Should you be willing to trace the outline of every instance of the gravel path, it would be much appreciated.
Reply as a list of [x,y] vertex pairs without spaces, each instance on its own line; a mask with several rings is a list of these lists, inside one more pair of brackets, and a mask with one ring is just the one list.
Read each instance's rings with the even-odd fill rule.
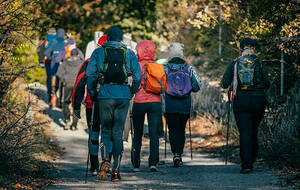
[[[193,152],[193,160],[190,159],[188,149],[183,158],[184,166],[180,168],[172,168],[172,156],[170,152],[168,143],[168,153],[165,165],[159,165],[159,172],[153,173],[149,171],[148,164],[148,155],[149,145],[148,140],[144,140],[142,155],[141,172],[134,173],[131,169],[130,156],[130,152],[131,142],[124,142],[124,152],[120,170],[122,179],[122,182],[99,181],[89,173],[87,185],[84,182],[87,157],[87,131],[84,130],[85,119],[80,119],[78,131],[67,131],[63,130],[62,126],[59,122],[59,118],[63,118],[61,110],[57,108],[52,110],[48,110],[48,114],[53,118],[53,122],[51,123],[51,127],[57,139],[59,144],[63,147],[65,152],[61,159],[56,161],[57,171],[53,174],[58,180],[57,184],[52,185],[48,189],[52,190],[61,189],[206,189],[230,190],[235,189],[249,189],[253,190],[264,189],[287,189],[277,185],[279,181],[278,177],[269,169],[263,168],[256,168],[253,173],[246,175],[239,174],[239,165],[231,164],[224,166],[224,162],[218,159],[209,157],[210,155],[197,152]],[[164,160],[164,143],[160,143],[161,160]],[[34,86],[39,89],[39,93],[45,90],[45,86]]]

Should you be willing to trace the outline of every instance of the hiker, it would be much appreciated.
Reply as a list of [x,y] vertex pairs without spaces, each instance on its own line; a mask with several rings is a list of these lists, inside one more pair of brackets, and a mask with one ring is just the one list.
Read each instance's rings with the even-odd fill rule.
[[64,97],[64,101],[62,107],[62,109],[66,125],[64,127],[65,130],[72,129],[76,130],[77,128],[77,123],[78,119],[75,117],[71,118],[69,106],[71,102],[72,94],[73,90],[73,86],[75,82],[76,76],[76,74],[80,67],[83,60],[80,58],[79,53],[77,49],[73,49],[71,52],[71,56],[63,62],[60,66],[57,71],[57,76],[61,79],[59,80],[63,83],[64,89],[63,93]]
[[51,84],[52,88],[51,93],[51,106],[54,107],[56,106],[56,102],[57,98],[56,94],[57,88],[58,90],[59,79],[60,78],[56,77],[56,73],[60,64],[63,60],[65,57],[65,44],[64,40],[65,33],[64,29],[59,28],[57,32],[56,39],[50,45],[49,49],[46,50],[45,53],[46,56],[51,58]]
[[240,173],[244,174],[251,172],[253,168],[253,164],[256,160],[258,152],[258,141],[257,137],[258,127],[263,117],[266,104],[266,91],[270,86],[270,84],[266,69],[255,54],[255,50],[256,42],[250,38],[242,38],[240,44],[241,56],[233,60],[227,67],[222,79],[221,87],[226,88],[230,87],[230,91],[232,88],[233,110],[236,122],[240,135],[240,148],[241,168]]
[[[74,38],[71,38],[67,39],[65,43],[66,43],[65,46],[65,57],[66,59],[70,57],[71,56],[71,52],[73,49],[77,49],[78,53],[78,54],[82,60],[84,60],[84,56],[82,52],[79,48],[77,48],[75,39]],[[61,52],[60,54],[62,54]]]
[[87,45],[85,55],[85,60],[89,59],[91,56],[93,52],[98,46],[97,47],[98,41],[99,40],[102,35],[103,37],[103,32],[101,31],[96,31],[94,34],[94,40],[90,41]]
[[51,43],[55,40],[56,40],[56,29],[54,28],[50,28],[46,37],[46,38],[40,47],[39,52],[39,61],[40,65],[42,68],[45,67],[46,73],[46,84],[48,97],[48,101],[50,102],[51,96],[51,89],[52,91],[51,82],[51,57],[45,55],[45,51],[49,48]]
[[[132,50],[126,48],[126,46],[120,42],[122,39],[122,30],[118,27],[114,26],[109,29],[107,33],[107,38],[108,42],[104,43],[101,47],[96,49],[91,56],[87,69],[87,79],[88,91],[92,100],[95,101],[99,101],[99,113],[101,117],[101,139],[104,145],[101,149],[103,155],[100,170],[100,175],[107,172],[110,168],[109,153],[112,152],[114,161],[112,166],[111,181],[120,181],[121,179],[119,171],[123,148],[123,140],[122,142],[124,124],[128,110],[130,100],[137,90],[140,84],[141,78],[141,72],[137,58]],[[97,73],[101,73],[100,82],[101,85],[98,93],[96,89],[98,81],[97,80]],[[132,75],[133,80],[131,88],[127,84],[127,76]]]
[[[159,142],[158,131],[160,127],[162,118],[162,111],[161,98],[159,93],[157,94],[152,93],[145,90],[145,85],[146,81],[142,80],[134,99],[133,103],[132,114],[134,133],[133,143],[132,150],[132,155],[131,159],[133,166],[133,171],[137,172],[140,171],[140,156],[144,126],[145,114],[147,114],[150,142],[150,153],[148,163],[151,172],[158,172],[157,165],[159,161]],[[147,40],[143,40],[137,44],[137,53],[138,59],[142,73],[142,79],[146,78],[145,77],[145,68],[148,63],[155,63],[155,44],[151,41]],[[162,65],[161,67],[161,72],[164,72]]]
[[179,167],[183,165],[182,156],[184,148],[185,140],[185,131],[186,125],[192,111],[192,101],[191,92],[195,92],[199,91],[201,86],[201,82],[200,78],[192,66],[188,65],[184,59],[183,51],[184,45],[180,43],[176,42],[170,45],[168,53],[168,62],[165,66],[165,70],[167,77],[167,84],[168,88],[165,96],[166,110],[165,116],[169,132],[169,137],[171,148],[173,155],[173,167]]
[[[91,127],[92,105],[93,103],[88,92],[87,91],[85,100],[86,112],[86,119],[89,130],[89,139],[88,146],[90,157],[90,161],[91,165],[90,170],[91,171],[93,176],[95,176],[98,174],[99,164],[98,154],[99,148],[99,144],[100,122],[100,118],[98,106],[98,102],[94,102],[95,105],[93,123]],[[89,58],[83,62],[78,72],[73,90],[72,99],[72,105],[74,110],[74,114],[78,119],[82,118],[80,116],[80,111],[81,103],[84,97],[86,86],[87,77],[86,72],[87,67],[90,59]],[[105,42],[107,41],[107,36],[105,35],[98,40],[98,46],[100,46]]]

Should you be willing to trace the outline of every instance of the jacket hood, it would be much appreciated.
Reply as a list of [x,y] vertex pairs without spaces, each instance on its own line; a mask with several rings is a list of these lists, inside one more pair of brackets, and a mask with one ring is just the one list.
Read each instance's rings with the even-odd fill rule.
[[58,29],[57,33],[57,37],[60,38],[64,38],[65,34],[65,30],[60,28],[61,29]]
[[109,29],[107,33],[107,41],[115,41],[119,42],[122,41],[122,36],[123,36],[122,32],[120,28],[116,26],[114,26],[110,28]]
[[54,34],[49,34],[46,36],[46,40],[50,42],[54,41],[56,39],[56,35]]
[[144,61],[155,61],[155,51],[156,47],[154,43],[152,41],[148,40],[143,40],[137,44],[137,55],[139,62]]
[[97,45],[100,46],[104,45],[102,44],[106,42],[107,42],[107,35],[103,35],[103,36],[99,38]]
[[170,60],[175,57],[178,57],[182,59],[184,58],[183,52],[184,46],[184,44],[176,42],[175,42],[171,44],[169,48],[168,55],[168,59]]

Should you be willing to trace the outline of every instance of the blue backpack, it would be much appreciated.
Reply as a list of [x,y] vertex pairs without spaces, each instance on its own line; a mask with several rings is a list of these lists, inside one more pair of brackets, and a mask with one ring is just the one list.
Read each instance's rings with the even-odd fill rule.
[[189,70],[189,66],[186,64],[183,65],[179,68],[171,67],[168,63],[167,67],[168,71],[167,78],[167,88],[168,86],[166,93],[169,95],[176,97],[181,97],[181,98],[189,96],[192,90],[191,80],[190,77]]

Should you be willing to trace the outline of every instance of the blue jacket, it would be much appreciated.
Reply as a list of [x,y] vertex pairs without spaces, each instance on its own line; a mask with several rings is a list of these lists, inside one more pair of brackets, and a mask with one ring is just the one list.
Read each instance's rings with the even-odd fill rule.
[[[133,80],[131,88],[127,85],[107,84],[101,85],[98,94],[98,99],[131,99],[131,95],[135,93],[140,85],[142,74],[137,58],[133,51],[128,48],[125,55],[126,66],[125,64],[125,69],[127,73],[132,72],[132,76]],[[95,49],[91,56],[90,61],[88,65],[86,75],[87,73],[87,81],[88,91],[90,94],[90,96],[96,96],[97,94],[96,85],[97,87],[97,73],[101,73],[103,71],[105,54],[104,56],[104,49],[105,48],[102,47]],[[110,41],[103,44],[102,46],[106,47],[127,48],[123,43],[115,41]]]
[[[192,112],[192,99],[191,95],[188,96],[184,98],[179,98],[171,96],[167,94],[166,93],[165,99],[166,109],[166,113],[173,113],[188,114]],[[190,76],[192,89],[192,92],[196,92],[199,91],[201,86],[201,82],[200,78],[197,74],[192,66],[190,66],[189,69]],[[176,57],[172,59],[168,62],[169,66],[176,69],[181,67],[182,64],[186,64],[184,60],[180,58]],[[169,75],[168,70],[166,65],[164,68],[166,75]]]

